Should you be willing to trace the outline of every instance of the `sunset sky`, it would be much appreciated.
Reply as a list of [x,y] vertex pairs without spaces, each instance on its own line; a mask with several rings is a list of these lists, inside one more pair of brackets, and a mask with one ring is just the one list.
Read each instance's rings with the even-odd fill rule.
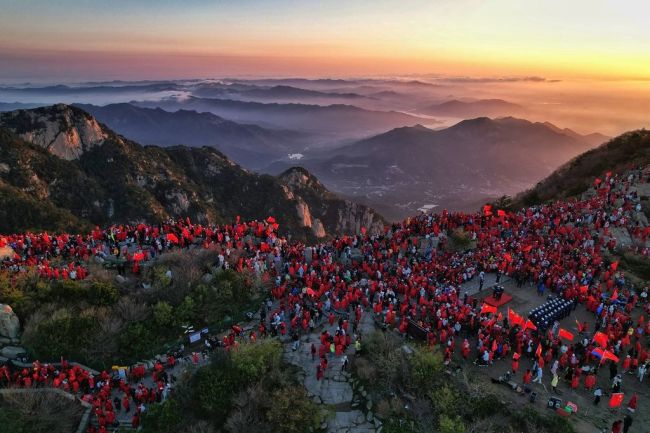
[[650,79],[650,26],[647,22],[650,6],[648,1],[562,0],[530,1],[512,0],[349,0],[345,1],[279,0],[122,0],[100,1],[64,0],[0,0],[0,79],[10,80],[142,78],[172,78],[218,76],[233,74],[334,76],[339,75],[429,73],[472,75],[510,75],[533,74],[547,76]]

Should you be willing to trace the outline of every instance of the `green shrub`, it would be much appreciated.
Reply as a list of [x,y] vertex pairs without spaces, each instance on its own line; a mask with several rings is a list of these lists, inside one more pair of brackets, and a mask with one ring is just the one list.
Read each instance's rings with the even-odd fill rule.
[[75,280],[60,280],[55,282],[52,288],[52,294],[61,300],[65,301],[76,302],[88,298],[88,288],[82,282]]
[[179,404],[173,399],[169,399],[160,404],[149,405],[148,410],[144,412],[141,420],[142,426],[142,433],[169,433],[176,432],[178,428],[184,419]]
[[120,295],[119,291],[113,284],[103,281],[92,281],[88,290],[88,299],[91,304],[96,305],[112,305],[116,303]]
[[466,431],[465,425],[460,417],[451,418],[446,415],[441,415],[439,422],[439,429],[440,433],[465,433]]
[[426,391],[432,387],[441,373],[443,364],[442,356],[436,351],[429,350],[428,346],[416,349],[416,350],[409,360],[410,368],[410,375],[412,383],[415,387],[422,391]]
[[319,428],[324,418],[324,414],[320,409],[308,396],[305,390],[302,386],[292,386],[275,391],[271,397],[271,406],[266,415],[270,423],[275,426],[275,431],[291,433],[299,433],[313,431]]
[[166,302],[162,301],[158,301],[153,307],[153,315],[155,323],[159,326],[164,327],[169,326],[174,321],[173,308]]
[[282,358],[282,348],[278,340],[261,340],[254,344],[243,344],[228,353],[216,354],[211,365],[198,371],[193,381],[194,396],[193,400],[198,404],[198,412],[203,416],[214,420],[221,424],[225,421],[232,408],[232,400],[235,393],[262,379],[268,372],[280,370],[280,366]]
[[66,310],[60,310],[57,314],[39,324],[35,332],[24,335],[23,343],[32,350],[35,358],[45,360],[59,360],[61,356],[82,362],[89,362],[88,349],[92,347],[93,339],[98,331],[97,322],[91,317],[82,315]]

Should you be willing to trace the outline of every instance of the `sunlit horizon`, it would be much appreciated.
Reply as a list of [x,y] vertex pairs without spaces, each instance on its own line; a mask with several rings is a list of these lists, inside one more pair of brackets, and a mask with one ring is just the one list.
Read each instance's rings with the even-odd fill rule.
[[246,0],[236,2],[180,1],[101,2],[66,0],[58,2],[5,0],[0,21],[3,37],[0,43],[0,80],[41,81],[45,79],[89,80],[98,79],[162,79],[223,76],[227,75],[304,76],[308,77],[411,74],[439,74],[473,76],[542,76],[554,79],[580,78],[642,80],[650,79],[650,28],[643,20],[650,8],[646,2],[622,6],[613,1],[549,1],[539,4],[509,0],[487,2],[472,0],[454,1],[355,1],[343,3],[287,0],[265,2]]

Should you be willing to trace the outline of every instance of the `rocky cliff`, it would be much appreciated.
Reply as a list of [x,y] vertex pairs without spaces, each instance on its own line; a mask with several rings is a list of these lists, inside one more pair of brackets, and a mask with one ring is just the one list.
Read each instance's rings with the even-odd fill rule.
[[[119,136],[79,109],[58,105],[32,110],[21,110],[3,115],[0,119],[0,197],[4,205],[0,209],[0,233],[32,229],[67,230],[87,228],[91,225],[143,221],[153,222],[187,216],[200,223],[230,221],[238,215],[245,219],[259,219],[274,215],[285,231],[302,238],[319,238],[338,233],[357,233],[362,227],[378,231],[383,225],[383,218],[367,207],[337,197],[326,189],[319,181],[303,169],[292,169],[278,177],[254,174],[240,167],[214,148],[177,146],[171,147],[144,146]],[[66,146],[70,152],[61,154],[60,149],[48,144],[53,136]],[[60,137],[79,137],[79,146],[74,147],[75,140]]]
[[[358,233],[363,228],[374,233],[381,231],[385,223],[384,219],[371,208],[348,200],[342,199],[332,193],[314,176],[302,167],[294,167],[279,175],[280,180],[293,195],[299,199],[299,206],[304,209],[298,213],[304,215],[304,224],[311,226],[314,233],[318,235],[324,226],[334,228],[335,233]],[[320,218],[311,218],[311,212],[316,213]]]
[[77,159],[86,151],[95,146],[102,144],[108,136],[96,119],[87,113],[77,108],[63,104],[58,104],[53,106],[24,110],[18,110],[0,114],[0,123],[21,138],[27,141],[40,146],[48,150],[53,154],[67,160]]

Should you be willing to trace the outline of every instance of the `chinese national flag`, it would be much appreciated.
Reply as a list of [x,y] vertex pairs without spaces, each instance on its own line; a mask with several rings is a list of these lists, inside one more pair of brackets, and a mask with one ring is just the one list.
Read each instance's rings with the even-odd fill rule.
[[581,294],[582,292],[583,294],[588,292],[588,286],[586,285],[582,285],[582,287],[581,285],[579,289]]
[[508,309],[508,319],[511,325],[518,325],[523,326],[525,322],[522,316],[519,315],[511,309]]
[[484,303],[481,309],[481,314],[487,313],[491,313],[496,314],[497,312],[497,308],[488,304]]
[[541,356],[542,352],[542,348],[541,343],[539,343],[535,353],[536,357],[539,358]]
[[610,398],[609,403],[609,407],[612,408],[619,407],[622,403],[624,399],[624,393],[613,393]]
[[619,362],[619,358],[611,352],[606,350],[603,353],[602,360],[611,360],[617,363]]
[[497,210],[497,215],[500,217],[504,217],[506,216],[506,212],[503,210]]
[[608,345],[608,339],[607,335],[601,332],[596,332],[592,340],[605,349]]
[[524,325],[524,329],[528,329],[537,330],[537,328],[534,324],[534,323],[529,320],[527,320]]
[[618,267],[619,262],[612,262],[610,266],[610,267],[612,271],[616,271]]
[[570,332],[562,328],[559,329],[558,336],[559,338],[563,338],[570,341],[573,341],[574,337],[574,335]]

